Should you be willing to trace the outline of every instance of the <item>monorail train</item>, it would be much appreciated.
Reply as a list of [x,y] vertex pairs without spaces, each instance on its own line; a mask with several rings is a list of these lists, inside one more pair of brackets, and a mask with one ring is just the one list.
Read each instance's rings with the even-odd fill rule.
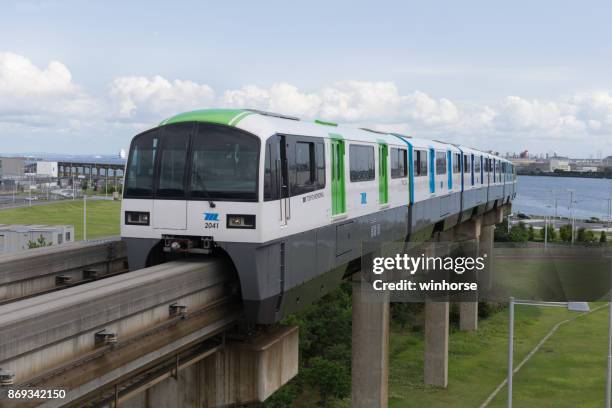
[[359,263],[363,241],[424,241],[434,230],[443,230],[510,201],[515,195],[516,176],[510,162],[494,155],[466,147],[402,135],[343,126],[324,121],[306,122],[297,118],[253,110],[218,109],[187,112],[162,121],[159,126],[135,136],[131,144],[127,165],[122,208],[122,237],[127,247],[130,269],[136,269],[162,262],[174,254],[196,253],[228,256],[236,267],[247,320],[257,323],[273,323],[333,289]]

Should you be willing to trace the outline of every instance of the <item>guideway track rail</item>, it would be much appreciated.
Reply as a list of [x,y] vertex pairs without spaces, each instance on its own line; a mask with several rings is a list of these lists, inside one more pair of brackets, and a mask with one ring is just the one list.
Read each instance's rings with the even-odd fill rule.
[[[171,262],[28,299],[0,306],[0,367],[15,374],[15,388],[31,386],[38,388],[54,385],[67,387],[68,397],[63,401],[45,401],[46,406],[62,406],[118,382],[125,381],[126,377],[169,355],[175,355],[234,324],[242,314],[240,303],[234,296],[236,292],[233,269],[227,261],[213,258],[204,260],[188,260]],[[110,344],[96,344],[97,334],[103,330],[117,341]],[[87,372],[95,374],[87,383]],[[0,406],[5,406],[7,400],[1,401]],[[0,392],[1,399],[6,389]]]

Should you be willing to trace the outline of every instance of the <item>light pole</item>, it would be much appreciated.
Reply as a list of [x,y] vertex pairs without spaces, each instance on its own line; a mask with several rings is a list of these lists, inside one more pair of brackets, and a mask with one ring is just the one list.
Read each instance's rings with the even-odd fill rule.
[[545,251],[547,249],[548,233],[548,216],[545,216],[545,222],[544,227],[545,231],[544,232],[544,247]]
[[512,408],[513,376],[513,348],[514,326],[514,305],[521,305],[543,307],[566,307],[568,311],[584,312],[588,312],[590,309],[587,302],[549,302],[525,300],[520,300],[510,297],[509,304],[509,329],[508,352],[508,377],[507,381],[508,387],[508,394],[507,407]]

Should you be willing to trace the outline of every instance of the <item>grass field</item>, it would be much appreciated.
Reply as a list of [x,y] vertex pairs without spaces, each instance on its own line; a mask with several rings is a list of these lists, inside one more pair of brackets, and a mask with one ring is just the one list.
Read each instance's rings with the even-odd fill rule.
[[[83,240],[83,200],[68,200],[55,203],[10,209],[0,211],[0,224],[14,224],[73,225],[75,229],[76,240]],[[87,231],[88,239],[120,234],[120,201],[90,200],[87,203]]]
[[[449,345],[449,385],[447,389],[428,387],[423,384],[423,340],[421,336],[396,330],[392,333],[390,347],[390,384],[389,407],[426,407],[431,408],[464,407],[479,407],[506,376],[507,364],[507,311],[503,311],[480,323],[479,331],[472,333],[455,331],[451,333]],[[582,316],[562,326],[514,378],[514,402],[516,407],[598,407],[603,405],[607,339],[607,309],[603,308],[594,313]],[[559,308],[538,308],[517,306],[515,317],[515,367],[557,322],[578,316]],[[507,392],[505,386],[489,407],[505,407]]]

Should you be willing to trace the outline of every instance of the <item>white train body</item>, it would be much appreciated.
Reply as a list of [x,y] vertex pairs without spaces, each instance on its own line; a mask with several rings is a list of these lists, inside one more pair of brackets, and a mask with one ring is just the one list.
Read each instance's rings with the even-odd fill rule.
[[511,200],[515,194],[515,177],[511,162],[471,148],[393,134],[387,134],[322,122],[307,122],[262,112],[243,110],[203,110],[178,115],[163,122],[158,127],[134,137],[128,160],[122,208],[122,236],[127,245],[130,268],[135,269],[161,262],[172,253],[221,253],[230,257],[236,268],[248,319],[258,323],[272,323],[305,304],[315,300],[334,287],[359,261],[363,241],[424,240],[435,229],[443,230]]

